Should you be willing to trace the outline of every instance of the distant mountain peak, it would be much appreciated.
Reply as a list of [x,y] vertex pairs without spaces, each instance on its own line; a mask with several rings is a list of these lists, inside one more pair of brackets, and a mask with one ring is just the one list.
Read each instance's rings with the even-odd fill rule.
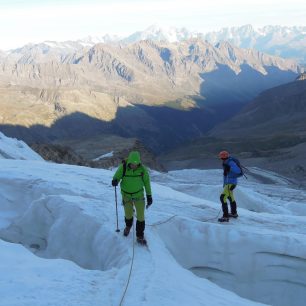
[[268,25],[261,28],[255,29],[252,25],[248,24],[243,26],[226,28],[223,28],[219,31],[213,31],[205,34],[201,37],[215,45],[221,41],[227,41],[238,47],[246,49],[253,49],[270,54],[286,58],[293,58],[301,62],[306,62],[306,54],[305,50],[306,44],[306,26],[296,26],[292,27],[275,25]]
[[[127,37],[123,37],[107,34],[103,35],[89,36],[73,41],[72,40],[59,42],[49,40],[36,44],[28,44],[22,47],[10,51],[9,53],[18,53],[26,49],[37,49],[41,48],[43,52],[56,51],[65,55],[69,52],[76,52],[84,48],[89,48],[99,43],[116,44],[128,44],[146,40],[154,42],[163,42],[172,43],[186,41],[190,41],[194,39],[198,39],[209,42],[218,48],[230,48],[237,47],[247,49],[255,49],[258,51],[286,58],[292,58],[297,60],[302,63],[306,63],[306,55],[305,51],[306,45],[306,26],[292,26],[268,25],[260,28],[256,28],[249,24],[233,27],[225,27],[218,31],[213,31],[206,33],[193,32],[183,27],[179,28],[175,27],[166,27],[156,24],[152,24],[144,30],[135,32]],[[0,52],[0,56],[4,57],[7,53]]]
[[157,41],[176,42],[189,39],[196,36],[197,34],[189,31],[185,28],[167,27],[162,27],[158,25],[155,24],[150,26],[143,31],[140,31],[136,32],[122,40],[125,42],[130,43],[132,43],[141,40],[145,40],[149,39],[152,40]]

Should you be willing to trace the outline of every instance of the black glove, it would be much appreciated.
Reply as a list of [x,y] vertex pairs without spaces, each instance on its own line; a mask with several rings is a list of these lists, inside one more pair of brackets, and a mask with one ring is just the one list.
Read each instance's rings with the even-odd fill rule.
[[226,164],[223,164],[223,171],[224,169],[223,174],[225,176],[227,176],[230,171],[230,166]]
[[150,206],[151,204],[152,206],[153,200],[151,195],[147,195],[147,203],[146,208],[149,208]]
[[113,187],[118,186],[118,180],[117,179],[113,179],[112,182],[112,186],[115,186]]

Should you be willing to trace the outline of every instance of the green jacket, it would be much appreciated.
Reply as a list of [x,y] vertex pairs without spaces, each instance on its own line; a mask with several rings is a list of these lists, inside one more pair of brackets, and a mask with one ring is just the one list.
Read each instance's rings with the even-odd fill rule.
[[[113,178],[120,182],[121,191],[122,195],[125,199],[132,198],[144,198],[144,187],[147,195],[151,195],[151,187],[149,174],[147,168],[141,164],[140,155],[138,151],[131,151],[126,162],[126,171],[123,177],[124,165],[120,164]],[[130,162],[131,163],[139,164],[139,166],[134,170],[129,167]]]

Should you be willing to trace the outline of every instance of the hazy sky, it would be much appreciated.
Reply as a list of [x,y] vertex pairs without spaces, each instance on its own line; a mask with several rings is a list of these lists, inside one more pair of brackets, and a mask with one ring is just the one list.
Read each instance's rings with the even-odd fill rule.
[[38,42],[46,40],[64,40],[82,38],[88,35],[96,35],[101,36],[107,33],[111,34],[126,35],[144,29],[153,24],[157,24],[163,27],[173,26],[178,27],[185,27],[191,31],[206,32],[212,30],[217,30],[223,27],[250,24],[256,27],[267,25],[306,25],[306,0],[292,0],[288,1],[276,0],[258,0],[254,1],[228,0],[207,1],[201,0],[102,0],[18,0],[0,0],[0,49],[7,49],[17,47],[29,42]]

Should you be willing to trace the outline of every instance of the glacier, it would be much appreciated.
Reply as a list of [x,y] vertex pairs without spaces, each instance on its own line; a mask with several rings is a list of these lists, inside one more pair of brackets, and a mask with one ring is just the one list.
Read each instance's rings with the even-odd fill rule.
[[[24,143],[0,134],[0,200],[0,305],[30,306],[59,305],[168,305],[295,305],[304,305],[306,294],[306,191],[297,188],[285,178],[273,173],[251,168],[247,180],[241,179],[236,192],[239,218],[226,224],[219,224],[216,219],[220,213],[219,193],[222,189],[222,170],[183,170],[166,173],[151,172],[154,204],[146,211],[146,236],[150,245],[146,248],[136,245],[132,234],[126,238],[116,231],[114,189],[110,183],[114,171],[51,163],[44,161]],[[119,205],[119,221],[122,230],[124,222],[123,208]],[[133,267],[129,285],[124,295],[132,260]]]

